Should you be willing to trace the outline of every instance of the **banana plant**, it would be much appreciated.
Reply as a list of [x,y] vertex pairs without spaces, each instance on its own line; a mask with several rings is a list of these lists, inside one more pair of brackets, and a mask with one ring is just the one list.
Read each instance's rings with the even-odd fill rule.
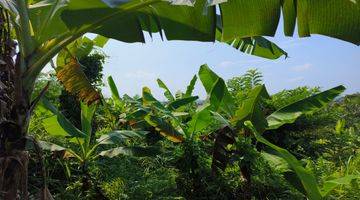
[[67,147],[62,146],[48,142],[42,141],[39,142],[41,147],[45,150],[62,154],[64,159],[72,158],[81,170],[83,177],[82,184],[84,193],[90,188],[88,186],[92,184],[91,178],[88,167],[102,157],[107,157],[111,158],[122,155],[129,156],[149,156],[157,154],[157,148],[153,147],[145,147],[129,145],[132,140],[140,139],[144,138],[147,133],[146,131],[115,130],[108,133],[104,134],[97,138],[92,138],[93,136],[92,122],[97,105],[93,104],[89,106],[83,102],[81,105],[81,130],[78,129],[56,109],[56,107],[47,100],[43,98],[42,105],[54,115],[43,120],[43,124],[47,132],[51,135],[63,138],[69,142]]
[[[119,92],[115,83],[112,77],[108,77],[108,83],[112,94],[112,98],[113,105],[119,109],[121,113],[120,116],[120,122],[127,124],[127,128],[147,130],[148,126],[144,120],[144,116],[146,116],[152,109],[155,104],[158,108],[162,107],[161,111],[164,113],[171,113],[172,116],[184,119],[192,114],[194,104],[196,104],[197,96],[192,96],[193,91],[197,78],[196,76],[193,77],[188,86],[185,93],[177,94],[179,95],[174,96],[164,83],[159,79],[157,79],[159,86],[165,90],[164,94],[168,101],[164,103],[162,103],[153,97],[150,91],[150,89],[146,88],[143,89],[143,94],[142,98],[138,99],[131,98],[127,94],[120,98]],[[151,101],[146,103],[146,100]]]
[[[4,195],[4,199],[15,199],[19,190],[23,199],[28,199],[27,185],[23,187],[20,183],[27,183],[26,170],[28,155],[25,151],[25,145],[22,141],[28,134],[28,127],[31,114],[40,98],[31,99],[35,81],[42,69],[63,49],[86,33],[95,33],[110,38],[125,42],[145,42],[144,31],[151,33],[157,32],[164,38],[171,40],[186,40],[214,42],[218,41],[226,43],[240,51],[267,58],[274,59],[287,54],[282,49],[262,36],[273,36],[277,29],[281,10],[283,14],[285,35],[292,36],[295,29],[295,23],[297,19],[299,35],[305,37],[315,34],[321,34],[358,44],[360,43],[359,24],[359,4],[357,0],[347,1],[288,1],[272,0],[265,3],[261,0],[233,0],[226,2],[219,0],[126,0],[92,0],[90,4],[88,0],[0,0],[1,42],[1,74],[1,101],[3,105],[1,112],[1,140],[0,175],[7,178],[1,179],[0,190]],[[63,80],[78,79],[77,73],[66,73],[66,67],[70,71],[78,71],[79,67],[76,60],[72,59],[64,66]],[[88,86],[85,82],[77,83],[75,93],[79,93]],[[98,98],[92,94],[90,100],[81,92],[80,96],[89,103]],[[216,6],[220,7],[221,13],[217,14]]]
[[[324,183],[322,190],[319,188],[314,177],[311,173],[304,169],[300,162],[290,153],[286,150],[276,146],[265,139],[260,134],[268,130],[275,130],[286,124],[294,123],[302,114],[310,114],[331,102],[346,89],[342,85],[319,93],[283,107],[266,116],[263,110],[262,105],[263,100],[270,98],[264,85],[257,86],[252,89],[238,107],[233,111],[227,107],[233,107],[233,101],[231,97],[223,80],[205,65],[200,68],[200,78],[205,88],[211,88],[209,95],[211,112],[218,121],[222,123],[222,127],[215,131],[216,135],[213,152],[212,168],[215,175],[218,170],[224,170],[231,157],[240,153],[236,149],[231,151],[228,146],[235,145],[238,138],[251,137],[251,132],[253,132],[256,140],[268,146],[276,152],[289,167],[285,177],[297,189],[310,199],[320,199],[328,195],[331,190],[335,189],[337,185],[346,184],[359,177],[353,175],[345,176],[338,180],[330,180]],[[251,175],[249,167],[245,165],[241,167],[241,172],[247,183],[248,188],[250,184]],[[244,199],[251,198],[251,193],[247,195],[245,190]],[[274,159],[273,155],[265,157]],[[210,99],[217,99],[212,101]]]

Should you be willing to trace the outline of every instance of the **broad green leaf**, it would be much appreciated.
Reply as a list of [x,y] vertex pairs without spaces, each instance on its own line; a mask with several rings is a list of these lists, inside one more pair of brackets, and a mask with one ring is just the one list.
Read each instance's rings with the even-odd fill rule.
[[[144,42],[144,38],[143,31],[148,31],[152,37],[152,33],[159,32],[162,38],[162,32],[164,32],[168,40],[217,41],[225,42],[245,53],[247,53],[273,59],[283,55],[284,51],[279,48],[274,44],[264,38],[254,38],[259,35],[252,35],[251,43],[246,41],[247,47],[254,46],[253,51],[245,51],[240,45],[231,45],[229,40],[222,40],[222,27],[216,26],[221,19],[216,19],[216,11],[214,6],[209,6],[215,2],[218,3],[224,1],[213,1],[210,3],[206,0],[191,1],[194,6],[184,6],[189,4],[182,1],[177,1],[176,6],[165,1],[156,0],[140,1],[104,1],[104,4],[100,0],[92,2],[91,6],[86,4],[83,0],[74,0],[70,2],[68,9],[64,13],[62,17],[70,29],[74,29],[82,26],[89,29],[89,32],[96,33],[125,42]],[[137,9],[126,10],[136,4],[137,5],[144,4]],[[114,27],[126,27],[126,30],[119,31],[114,29]],[[103,25],[98,29],[98,24]],[[231,41],[236,39],[232,37]]]
[[157,155],[160,151],[159,152],[159,148],[153,147],[140,147],[134,146],[132,147],[120,147],[109,149],[110,150],[101,151],[98,155],[111,158],[122,155],[129,156],[142,157],[153,156]]
[[286,106],[276,111],[267,117],[268,127],[269,130],[276,129],[285,124],[290,123],[294,123],[297,118],[304,114],[311,113],[320,108],[326,105],[332,101],[338,96],[345,90],[345,86],[337,86],[337,87],[321,92],[312,96],[308,97]]
[[185,97],[190,97],[192,94],[197,80],[197,76],[195,74],[187,87],[185,95]]
[[[95,0],[90,4],[85,0],[71,0],[67,10],[63,12],[62,17],[65,22],[71,30],[81,28],[87,26],[93,26],[94,28],[91,32],[97,33],[107,37],[113,38],[125,42],[144,42],[143,30],[153,32],[157,32],[163,30],[168,40],[188,40],[213,41],[215,35],[212,24],[214,24],[215,7],[205,7],[206,1],[200,0],[195,3],[194,7],[184,6],[179,6],[171,5],[168,1],[152,0],[142,1],[138,0],[128,1],[113,1],[105,3],[99,0]],[[118,30],[114,27],[127,27],[121,31]],[[101,27],[95,28],[95,25],[101,25]],[[202,14],[206,11],[206,15]]]
[[143,106],[148,107],[153,107],[162,112],[166,113],[170,112],[163,104],[154,97],[153,96],[150,89],[146,87],[143,88],[142,96]]
[[307,0],[305,1],[301,0],[297,0],[296,4],[298,33],[300,37],[306,37],[311,35],[309,34],[320,34],[344,40],[355,44],[360,45],[360,4],[359,0],[319,0],[315,1]]
[[216,40],[222,42],[223,42],[240,51],[244,53],[245,53],[262,57],[270,59],[276,59],[284,55],[285,55],[286,58],[288,55],[285,51],[269,40],[263,37],[257,36],[250,37],[236,38],[228,40],[224,40],[222,36],[223,36],[223,30],[221,18],[221,15],[217,15],[217,19]]
[[209,98],[211,106],[211,109],[214,111],[218,111],[221,107],[221,105],[225,96],[226,85],[223,79],[218,78],[214,84],[210,92]]
[[59,146],[59,145],[44,141],[38,141],[38,143],[41,148],[41,149],[50,151],[54,152],[52,151],[62,151],[66,150],[66,148],[61,146]]
[[213,121],[212,122],[212,117],[209,109],[209,105],[205,105],[205,106],[201,108],[193,115],[191,119],[188,123],[188,128],[186,132],[190,135],[191,134],[197,133],[201,131],[210,126]]
[[97,106],[96,104],[89,105],[89,106],[82,102],[81,103],[81,120],[82,132],[86,134],[89,138],[91,136],[92,130],[92,123],[93,117],[95,113]]
[[121,98],[118,91],[117,87],[112,77],[113,76],[109,76],[107,80],[108,80],[108,82],[112,96],[112,98],[115,102],[119,103],[121,102]]
[[165,90],[164,95],[170,102],[175,100],[175,99],[171,92],[166,85],[161,79],[157,79],[158,86],[163,89]]
[[127,119],[140,119],[146,116],[149,112],[149,110],[141,108],[140,108],[135,111],[131,113],[127,116]]
[[290,170],[289,166],[286,161],[282,158],[276,155],[265,152],[261,152],[261,156],[269,163],[272,168],[280,172],[286,172]]
[[235,115],[233,119],[232,119],[235,123],[241,127],[243,126],[244,122],[248,120],[255,124],[255,126],[259,132],[263,132],[267,126],[267,122],[263,111],[261,107],[261,104],[262,100],[270,98],[269,97],[269,95],[264,85],[260,85],[252,89],[243,101],[240,106],[237,110]]
[[181,133],[169,123],[167,122],[163,119],[155,116],[149,115],[148,114],[145,118],[146,122],[150,124],[152,126],[158,131],[159,131],[161,135],[165,137],[169,140],[173,142],[178,143],[183,142],[183,137]]
[[181,107],[189,104],[196,101],[198,98],[198,96],[189,96],[191,97],[187,97],[179,99],[178,99],[169,103],[167,106],[170,110],[175,110]]
[[53,113],[56,117],[58,124],[59,125],[55,125],[55,121],[52,119],[47,122],[51,122],[53,125],[49,127],[54,127],[48,130],[50,130],[49,134],[50,133],[55,133],[55,130],[61,136],[65,136],[63,132],[57,130],[59,126],[70,136],[73,137],[85,138],[86,136],[86,134],[82,132],[78,129],[67,119],[65,117],[62,113],[58,111],[56,107],[49,101],[45,98],[42,98],[42,105],[47,109]]
[[103,48],[105,45],[109,40],[110,39],[100,35],[97,35],[93,40],[95,46],[97,46]]
[[275,32],[276,32],[280,16],[280,0],[270,0],[266,1],[262,0],[228,0],[226,3],[220,4],[223,30],[222,38],[226,41],[238,38],[242,38],[254,36],[274,36]]
[[347,175],[345,176],[340,178],[328,180],[324,182],[323,186],[321,189],[321,195],[324,197],[328,196],[330,192],[339,186],[344,185],[349,185],[352,181],[356,179],[360,179],[360,176],[358,175]]
[[255,136],[256,140],[266,145],[272,149],[277,152],[277,154],[287,162],[289,166],[296,174],[301,181],[302,184],[307,194],[307,197],[311,200],[318,200],[322,199],[322,197],[316,181],[316,179],[312,173],[306,170],[298,160],[290,153],[288,151],[273,144],[260,135],[257,130],[250,121],[246,121],[244,124],[252,131]]
[[67,0],[45,0],[29,6],[29,12],[32,28],[34,32],[35,38],[39,44],[59,36],[61,34],[68,32],[68,30],[66,26],[60,17],[61,12],[66,8],[67,4]]
[[47,132],[48,133],[53,136],[59,136],[63,137],[71,135],[67,133],[61,126],[58,121],[58,117],[56,115],[51,117],[50,117],[43,120],[42,123],[44,127]]
[[101,136],[97,141],[100,144],[120,144],[124,143],[125,140],[133,138],[142,138],[148,133],[145,131],[138,131],[120,130],[115,130],[117,131],[112,131],[106,134],[102,135]]
[[213,92],[213,101],[214,103],[220,100],[218,95],[222,95],[221,100],[219,107],[221,109],[230,115],[234,114],[235,105],[234,101],[231,96],[223,80],[216,74],[206,65],[202,65],[200,68],[199,72],[199,76],[202,83],[207,93],[210,97],[211,99],[211,95],[214,85],[216,88]]

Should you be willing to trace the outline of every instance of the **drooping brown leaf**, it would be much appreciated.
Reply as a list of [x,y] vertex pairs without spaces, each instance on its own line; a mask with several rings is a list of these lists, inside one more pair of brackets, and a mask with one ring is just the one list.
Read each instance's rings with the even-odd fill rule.
[[66,90],[72,94],[76,95],[79,99],[80,100],[88,104],[88,105],[98,101],[100,100],[100,95],[96,89],[91,85],[83,71],[82,71],[80,63],[74,58],[71,58],[69,62],[66,64],[62,66],[58,66],[56,76],[57,74],[57,77],[61,82],[64,86]]

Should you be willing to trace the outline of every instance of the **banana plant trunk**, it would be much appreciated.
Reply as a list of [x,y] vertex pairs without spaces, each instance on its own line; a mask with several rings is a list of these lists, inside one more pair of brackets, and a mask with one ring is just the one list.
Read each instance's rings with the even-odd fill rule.
[[0,199],[8,200],[19,199],[28,199],[27,182],[27,172],[29,156],[28,152],[25,149],[27,132],[29,124],[31,107],[30,102],[29,92],[25,90],[22,81],[23,74],[20,65],[25,63],[21,62],[20,54],[16,54],[16,42],[11,39],[10,34],[9,17],[6,12],[0,9],[0,95]]

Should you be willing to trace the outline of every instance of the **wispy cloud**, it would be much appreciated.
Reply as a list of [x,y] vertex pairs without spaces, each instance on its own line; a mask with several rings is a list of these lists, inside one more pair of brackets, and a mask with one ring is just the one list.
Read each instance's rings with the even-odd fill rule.
[[291,68],[293,71],[297,72],[301,72],[306,71],[312,68],[313,65],[309,63],[306,63],[306,64],[295,66]]
[[138,79],[151,79],[156,77],[154,73],[149,72],[142,70],[137,70],[133,72],[129,72],[125,74],[125,77],[129,78]]
[[226,68],[236,64],[236,62],[230,61],[223,61],[219,63],[218,66],[222,68]]
[[304,77],[300,76],[301,77],[297,77],[289,79],[288,78],[288,82],[297,82],[305,80],[304,79]]
[[287,49],[288,49],[301,46],[302,44],[302,42],[300,38],[292,38],[288,39],[288,37],[286,40],[279,42],[279,44],[280,48]]
[[225,68],[233,66],[242,66],[247,65],[245,66],[258,65],[264,63],[264,61],[260,59],[250,59],[252,60],[247,60],[231,61],[227,60],[223,61],[218,64],[219,67]]

